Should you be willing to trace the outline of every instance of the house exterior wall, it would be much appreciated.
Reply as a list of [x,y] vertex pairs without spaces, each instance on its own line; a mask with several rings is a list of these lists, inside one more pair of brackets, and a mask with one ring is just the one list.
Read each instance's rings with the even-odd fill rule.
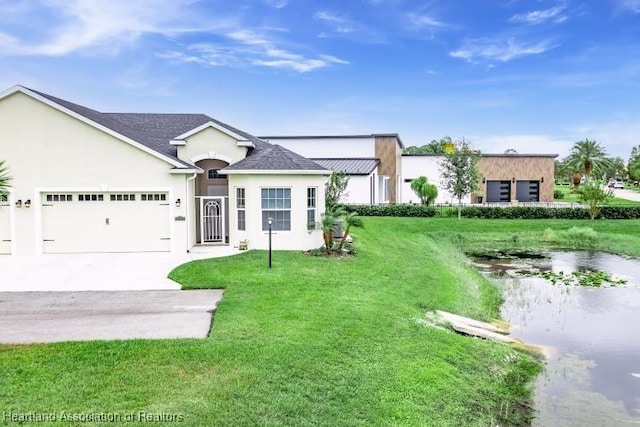
[[[92,192],[145,190],[168,192],[169,202],[171,251],[183,251],[187,249],[186,221],[174,221],[174,217],[185,215],[186,204],[176,207],[174,201],[178,199],[187,200],[185,176],[168,173],[173,168],[170,164],[144,151],[22,93],[18,92],[0,100],[0,153],[10,169],[14,200],[31,200],[32,208],[15,209],[12,224],[15,239],[12,243],[15,254],[26,255],[42,253],[42,224],[41,191],[81,191]],[[136,229],[129,230],[135,234]]]
[[[249,249],[268,249],[268,234],[262,227],[261,188],[291,188],[291,231],[273,231],[272,240],[272,250],[303,250],[321,247],[323,243],[321,230],[317,227],[313,230],[307,230],[307,187],[317,187],[317,203],[315,216],[317,224],[321,219],[321,215],[324,211],[325,192],[324,188],[326,177],[321,175],[307,175],[229,174],[229,221],[230,227],[229,231],[230,245],[237,246],[241,240],[249,240]],[[246,230],[238,231],[237,210],[237,190],[240,187],[245,189],[245,200]]]
[[375,138],[375,155],[380,161],[378,168],[378,173],[389,177],[389,203],[397,203],[401,201],[401,190],[400,182],[402,174],[402,165],[401,160],[402,150],[398,143],[398,136],[391,136],[377,135]]
[[372,204],[371,195],[371,179],[377,179],[377,175],[374,173],[367,175],[353,175],[349,176],[349,180],[346,191],[346,196],[343,197],[341,201],[350,204]]
[[375,137],[366,136],[355,138],[351,137],[319,138],[280,138],[274,137],[265,139],[268,141],[291,150],[307,158],[370,158],[375,157]]
[[[478,169],[486,181],[492,180],[501,180],[516,181],[523,180],[540,181],[540,202],[553,202],[554,162],[556,156],[550,155],[483,155],[478,163]],[[516,186],[514,182],[511,186],[511,201],[517,200],[516,195]],[[486,184],[480,183],[481,189],[486,195]]]
[[402,203],[421,203],[418,197],[411,188],[411,180],[415,179],[421,176],[425,176],[429,183],[436,185],[438,189],[438,196],[435,203],[453,203],[453,196],[443,188],[441,180],[441,171],[440,164],[444,156],[434,155],[404,155],[402,158],[402,185],[403,189],[402,194]]
[[185,161],[194,163],[199,160],[205,159],[216,159],[225,161],[230,164],[234,163],[245,158],[247,153],[247,147],[238,147],[235,139],[228,135],[216,129],[209,127],[191,136],[186,139],[186,145],[178,146],[178,158]]

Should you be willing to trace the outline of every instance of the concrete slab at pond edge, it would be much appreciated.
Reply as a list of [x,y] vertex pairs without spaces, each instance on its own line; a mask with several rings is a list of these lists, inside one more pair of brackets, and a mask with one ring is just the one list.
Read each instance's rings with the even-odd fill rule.
[[518,349],[540,356],[548,357],[549,353],[549,349],[539,346],[528,344],[509,336],[510,326],[507,322],[497,321],[493,323],[484,322],[443,311],[437,310],[426,314],[426,323],[436,326],[448,325],[455,331],[462,334],[470,336],[508,344]]

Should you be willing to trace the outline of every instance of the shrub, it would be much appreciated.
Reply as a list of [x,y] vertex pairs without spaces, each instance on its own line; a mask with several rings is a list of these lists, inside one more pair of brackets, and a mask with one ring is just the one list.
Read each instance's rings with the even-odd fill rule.
[[562,191],[558,190],[554,190],[553,195],[554,199],[563,199],[564,197],[564,193]]
[[589,227],[572,227],[565,231],[560,232],[560,236],[565,239],[574,246],[592,246],[596,243],[598,239],[598,235],[596,231]]
[[[501,219],[590,219],[587,207],[565,208],[555,208],[522,206],[504,207],[468,206],[462,208],[462,216],[468,218]],[[455,215],[456,207],[433,207],[420,205],[402,204],[392,204],[390,205],[343,205],[343,209],[348,212],[356,212],[362,216],[422,217],[450,217]],[[616,219],[640,219],[640,206],[603,206],[597,218]]]
[[355,212],[361,216],[381,216],[404,217],[434,217],[436,214],[436,209],[423,205],[399,204],[391,204],[389,205],[344,205],[343,208],[346,212]]

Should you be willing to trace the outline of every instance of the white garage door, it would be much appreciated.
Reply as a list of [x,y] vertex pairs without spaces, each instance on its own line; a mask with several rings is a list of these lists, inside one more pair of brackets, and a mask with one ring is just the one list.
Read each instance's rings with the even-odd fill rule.
[[166,193],[151,192],[145,193],[138,192],[114,193],[73,193],[42,193],[42,220],[43,252],[49,253],[108,252],[146,252],[170,250],[169,209],[168,197]]
[[7,195],[0,195],[0,254],[11,254],[11,228],[9,211],[10,207]]

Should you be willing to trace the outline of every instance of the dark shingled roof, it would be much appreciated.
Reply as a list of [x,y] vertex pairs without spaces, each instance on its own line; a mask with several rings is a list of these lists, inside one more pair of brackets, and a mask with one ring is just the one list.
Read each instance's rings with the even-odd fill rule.
[[283,147],[278,145],[270,145],[269,147],[253,152],[252,155],[225,168],[223,171],[244,170],[314,170],[321,171],[328,170],[313,161]]
[[170,144],[171,140],[204,124],[211,122],[252,142],[256,147],[250,149],[247,155],[250,156],[266,148],[271,148],[271,144],[243,131],[203,114],[164,114],[142,113],[104,113],[31,89],[27,89],[57,104],[82,116],[119,134],[129,138],[145,146],[158,153],[169,157],[188,168],[194,166],[177,158],[177,147]]
[[379,164],[380,160],[376,158],[312,158],[313,161],[322,166],[335,172],[342,172],[348,175],[368,175],[372,173]]

